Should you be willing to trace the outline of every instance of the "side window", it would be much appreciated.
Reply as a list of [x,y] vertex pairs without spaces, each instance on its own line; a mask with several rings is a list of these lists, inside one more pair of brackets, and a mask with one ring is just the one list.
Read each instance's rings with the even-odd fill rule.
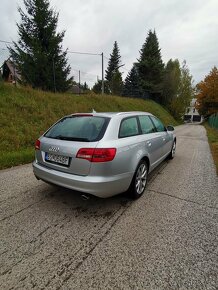
[[143,134],[147,134],[156,132],[156,130],[151,120],[148,116],[139,116],[139,120],[141,128]]
[[132,117],[122,120],[120,127],[119,134],[119,138],[129,137],[132,136],[137,135],[139,134],[139,130],[137,121],[136,117]]
[[165,131],[165,127],[164,126],[160,120],[152,116],[149,117],[152,119],[152,120],[156,128],[157,132],[161,132]]

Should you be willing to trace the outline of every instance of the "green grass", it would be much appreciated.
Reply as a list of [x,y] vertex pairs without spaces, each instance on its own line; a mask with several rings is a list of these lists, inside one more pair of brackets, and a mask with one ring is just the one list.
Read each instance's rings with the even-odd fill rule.
[[91,112],[93,108],[98,112],[111,111],[147,111],[152,113],[161,119],[165,125],[178,125],[175,120],[165,109],[155,102],[148,100],[136,99],[111,96],[104,96],[91,94],[87,95],[55,94],[25,87],[15,87],[11,85],[0,82],[0,169],[21,164],[27,163],[33,160],[34,156],[34,151],[33,149],[35,141],[42,133],[58,119],[65,115],[77,112]]
[[211,151],[214,161],[214,162],[216,166],[217,176],[218,174],[218,130],[210,127],[208,123],[204,123],[204,127],[206,128],[208,139],[210,145]]
[[21,149],[17,151],[5,152],[1,152],[0,161],[0,168],[6,168],[21,164],[25,164],[30,162],[33,161],[34,157],[34,149],[32,148],[27,148],[25,149]]

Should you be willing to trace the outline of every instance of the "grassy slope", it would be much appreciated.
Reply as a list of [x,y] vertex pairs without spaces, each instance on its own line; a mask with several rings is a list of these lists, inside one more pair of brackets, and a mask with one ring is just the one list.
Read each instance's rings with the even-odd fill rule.
[[0,169],[32,161],[34,152],[33,148],[36,139],[50,126],[58,119],[65,115],[76,112],[91,112],[93,108],[98,112],[109,111],[147,111],[152,113],[161,119],[164,124],[176,125],[177,123],[170,114],[159,105],[152,101],[147,101],[138,99],[134,99],[111,96],[91,95],[86,95],[78,96],[67,94],[57,94],[21,87],[17,88],[7,84],[0,83]]
[[212,155],[213,155],[214,162],[216,166],[217,176],[218,174],[218,130],[215,129],[210,127],[208,124],[209,123],[204,123],[204,125],[207,131],[208,140],[210,145]]

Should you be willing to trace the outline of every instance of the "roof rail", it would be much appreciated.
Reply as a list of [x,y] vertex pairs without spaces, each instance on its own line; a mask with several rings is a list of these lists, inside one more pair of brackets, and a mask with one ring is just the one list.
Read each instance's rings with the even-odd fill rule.
[[117,113],[117,115],[130,114],[142,113],[146,113],[142,111],[130,111],[128,112],[121,112]]

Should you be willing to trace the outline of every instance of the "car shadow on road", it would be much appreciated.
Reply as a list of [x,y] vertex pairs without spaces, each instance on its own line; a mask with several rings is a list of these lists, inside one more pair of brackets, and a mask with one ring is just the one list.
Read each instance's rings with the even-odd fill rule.
[[[80,192],[68,189],[58,186],[51,185],[47,185],[46,187],[50,186],[53,190],[46,194],[42,192],[42,195],[45,194],[45,197],[48,203],[53,203],[53,210],[55,205],[57,211],[62,209],[67,211],[67,213],[70,209],[72,213],[72,211],[76,211],[78,215],[83,214],[81,215],[93,216],[94,214],[95,217],[102,216],[108,217],[118,210],[122,208],[124,209],[129,206],[134,202],[128,195],[128,193],[122,193],[118,195],[105,199],[96,197],[89,194],[85,194]],[[148,180],[148,184],[151,184],[154,180],[161,172],[167,165],[168,161],[166,160],[159,165],[149,176]],[[146,197],[146,191],[144,195]]]

